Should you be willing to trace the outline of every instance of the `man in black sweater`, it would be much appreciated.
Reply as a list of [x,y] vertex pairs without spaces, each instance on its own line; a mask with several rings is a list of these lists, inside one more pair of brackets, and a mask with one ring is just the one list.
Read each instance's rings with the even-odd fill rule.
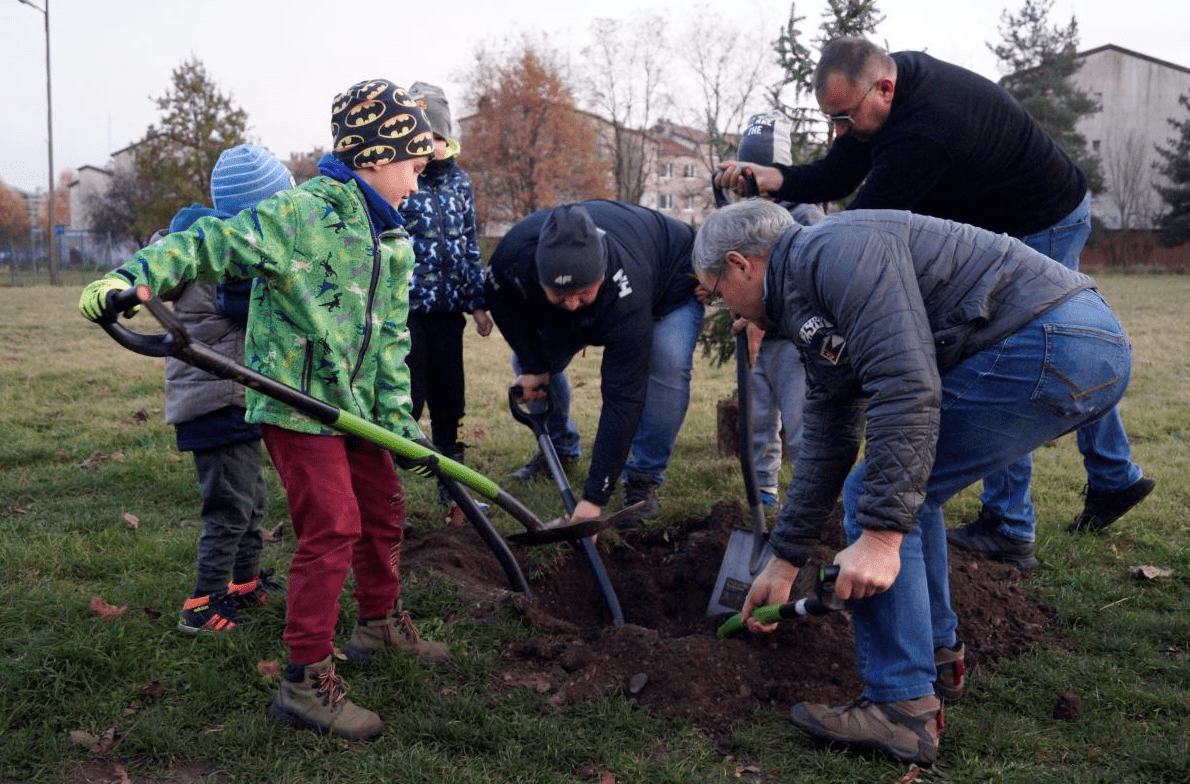
[[[962,222],[1012,236],[1074,270],[1091,227],[1086,175],[1002,87],[972,72],[915,51],[889,54],[862,38],[842,38],[827,46],[813,76],[816,98],[837,136],[825,158],[803,166],[751,167],[761,190],[787,201],[820,202],[839,200],[855,192],[848,209],[901,209]],[[1078,431],[1077,439],[1088,473],[1085,507],[1070,527],[1073,531],[1094,531],[1109,525],[1146,496],[1155,485],[1130,458],[1130,446],[1117,408]],[[958,547],[983,552],[1027,570],[1037,564],[1034,549],[1036,523],[1029,490],[1033,460],[1030,455],[987,477],[978,519],[949,533],[949,540]],[[726,161],[718,178],[721,186],[742,189],[742,163]]]
[[[620,527],[630,527],[661,513],[654,492],[661,482],[688,405],[694,351],[706,308],[696,299],[690,256],[695,231],[690,226],[638,205],[595,199],[538,211],[518,223],[504,236],[491,257],[484,294],[489,311],[514,354],[515,383],[524,390],[524,401],[542,400],[548,387],[557,405],[546,426],[563,465],[576,461],[580,450],[579,433],[569,418],[569,387],[563,370],[585,345],[604,346],[600,385],[602,406],[587,479],[572,518],[578,520],[600,515],[623,471],[625,505],[646,501],[638,517],[620,521]],[[513,476],[523,480],[549,473],[540,452]]]

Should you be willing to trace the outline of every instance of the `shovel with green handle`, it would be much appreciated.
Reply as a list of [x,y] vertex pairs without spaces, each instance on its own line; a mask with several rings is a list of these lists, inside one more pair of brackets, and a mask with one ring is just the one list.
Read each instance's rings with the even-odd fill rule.
[[[820,567],[813,591],[805,597],[783,604],[766,605],[755,609],[750,616],[765,624],[801,617],[823,615],[843,608],[843,601],[837,597],[834,590],[840,567],[833,565]],[[717,638],[724,639],[733,636],[746,628],[746,622],[741,613],[737,612],[717,629]]]
[[[106,317],[99,322],[108,334],[123,347],[146,356],[161,357],[172,356],[219,377],[236,381],[294,409],[341,433],[357,436],[392,452],[397,463],[424,476],[438,476],[454,496],[485,542],[497,557],[515,590],[530,595],[528,582],[504,540],[459,485],[464,486],[503,509],[528,530],[516,537],[520,544],[540,544],[579,539],[593,535],[615,521],[600,518],[571,523],[562,518],[544,524],[525,506],[491,480],[471,469],[438,453],[423,439],[416,441],[405,438],[252,370],[199,342],[191,340],[176,315],[143,284],[126,290],[109,292],[105,309]],[[130,315],[141,304],[167,329],[165,335],[135,332],[117,322],[118,314]]]
[[739,457],[751,521],[751,529],[736,527],[731,531],[714,588],[708,604],[707,617],[740,610],[755,578],[772,557],[772,549],[768,546],[764,507],[761,501],[752,458],[752,436],[749,382],[750,371],[746,330],[742,330],[737,336],[735,352],[737,365]]

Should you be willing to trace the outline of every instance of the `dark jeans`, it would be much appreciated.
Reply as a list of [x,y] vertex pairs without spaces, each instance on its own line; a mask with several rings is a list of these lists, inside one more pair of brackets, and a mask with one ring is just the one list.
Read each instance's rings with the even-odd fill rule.
[[259,573],[263,536],[261,521],[264,513],[267,491],[263,472],[260,440],[255,440],[233,445],[193,451],[193,457],[202,497],[203,530],[198,543],[196,595],[223,593],[229,582],[242,583],[252,580]]
[[431,440],[440,451],[451,457],[457,456],[463,417],[465,413],[465,384],[463,354],[463,335],[467,319],[460,313],[410,314],[408,320],[411,337],[411,346],[407,361],[411,377],[412,414],[415,420],[420,418],[423,406],[428,405],[431,421]]

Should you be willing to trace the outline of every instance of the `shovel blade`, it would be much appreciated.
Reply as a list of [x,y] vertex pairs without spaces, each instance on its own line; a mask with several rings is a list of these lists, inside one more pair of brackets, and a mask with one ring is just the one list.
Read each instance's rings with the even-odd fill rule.
[[590,537],[611,526],[621,519],[631,516],[639,511],[645,504],[641,501],[612,513],[589,519],[576,522],[568,522],[563,516],[543,524],[540,528],[530,530],[507,536],[507,540],[519,545],[535,545],[583,539]]
[[773,553],[764,536],[760,536],[750,529],[737,527],[732,530],[708,606],[706,616],[711,617],[725,613],[738,613],[742,608],[747,595],[754,581],[772,557]]

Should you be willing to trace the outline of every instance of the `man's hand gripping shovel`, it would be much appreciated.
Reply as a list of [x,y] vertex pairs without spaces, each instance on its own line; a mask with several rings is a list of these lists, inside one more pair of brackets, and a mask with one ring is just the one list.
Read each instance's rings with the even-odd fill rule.
[[[819,568],[813,590],[807,595],[794,601],[758,607],[752,613],[752,617],[766,624],[801,617],[823,615],[843,608],[843,600],[839,599],[835,593],[835,584],[840,570],[836,564]],[[746,621],[738,611],[717,629],[717,638],[724,639],[733,636],[746,628]]]

